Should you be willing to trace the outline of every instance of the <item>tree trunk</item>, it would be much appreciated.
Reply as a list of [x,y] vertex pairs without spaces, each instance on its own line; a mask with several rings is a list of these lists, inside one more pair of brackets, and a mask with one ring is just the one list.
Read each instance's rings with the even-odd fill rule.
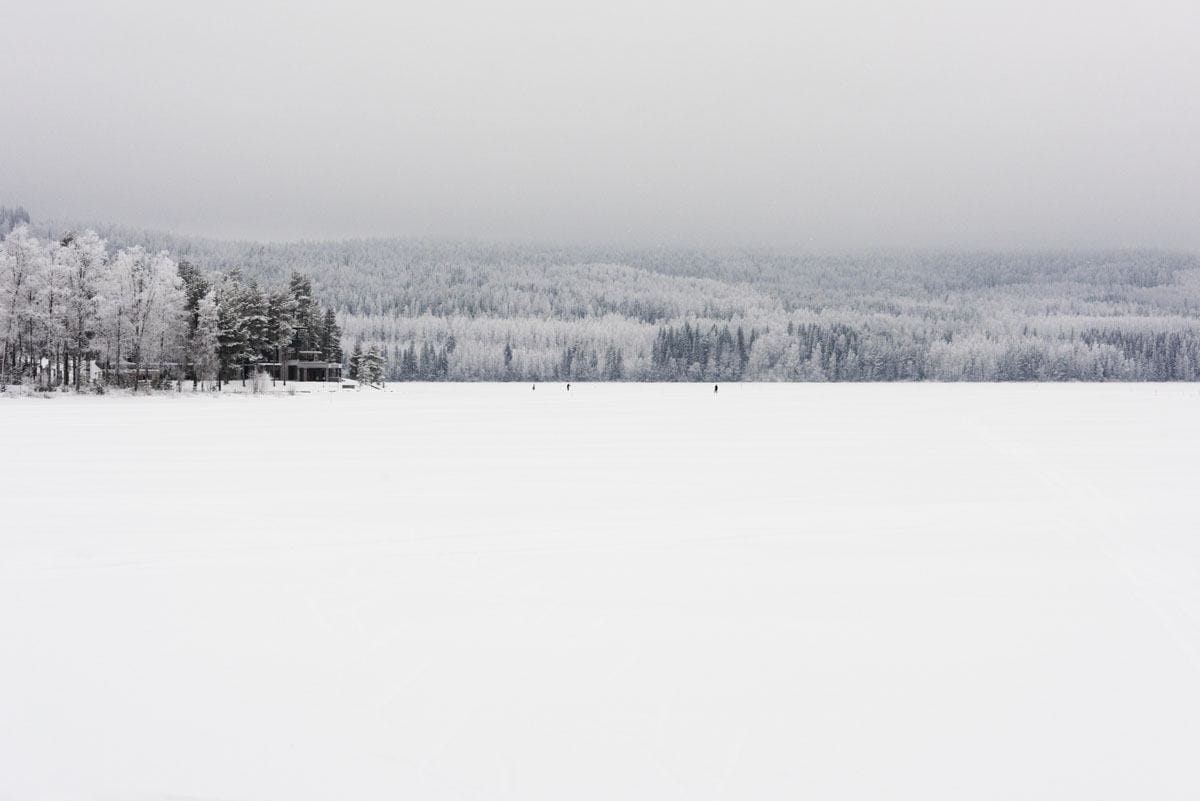
[[121,327],[118,321],[116,348],[116,368],[115,381],[117,386],[121,387],[121,371],[120,367],[121,351]]
[[81,376],[83,365],[83,353],[84,323],[82,311],[77,320],[78,323],[76,345],[76,376],[75,385],[76,391],[79,391],[81,384]]

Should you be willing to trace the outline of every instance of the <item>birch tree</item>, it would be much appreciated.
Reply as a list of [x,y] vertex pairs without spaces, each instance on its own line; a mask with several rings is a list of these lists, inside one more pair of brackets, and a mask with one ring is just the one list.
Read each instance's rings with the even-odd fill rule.
[[69,239],[59,251],[59,256],[66,270],[67,292],[64,311],[65,337],[70,356],[75,390],[80,389],[85,360],[91,349],[100,324],[101,283],[103,279],[107,256],[106,242],[93,231],[88,230]]
[[27,225],[20,225],[6,236],[0,248],[0,327],[3,333],[3,374],[6,378],[11,371],[32,363],[36,292],[34,284],[35,276],[47,267],[49,257],[42,242],[30,233]]
[[211,289],[200,298],[197,305],[197,324],[191,340],[191,359],[194,380],[201,382],[211,381],[217,378],[220,364],[218,354],[220,343],[220,320],[218,311],[216,290]]

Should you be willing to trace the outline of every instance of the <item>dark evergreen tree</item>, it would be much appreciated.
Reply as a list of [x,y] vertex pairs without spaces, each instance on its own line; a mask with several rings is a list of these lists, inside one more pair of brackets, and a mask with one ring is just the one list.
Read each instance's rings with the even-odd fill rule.
[[359,379],[359,366],[363,352],[362,346],[363,344],[361,339],[356,339],[353,351],[349,361],[348,372],[351,379]]
[[324,315],[319,348],[323,354],[323,358],[331,362],[342,362],[343,358],[341,342],[342,332],[336,321],[336,316],[332,308],[326,308]]
[[188,318],[188,336],[194,336],[198,320],[200,299],[211,289],[211,284],[203,272],[195,265],[185,259],[179,262],[177,268],[178,273],[184,284],[185,298],[185,308]]

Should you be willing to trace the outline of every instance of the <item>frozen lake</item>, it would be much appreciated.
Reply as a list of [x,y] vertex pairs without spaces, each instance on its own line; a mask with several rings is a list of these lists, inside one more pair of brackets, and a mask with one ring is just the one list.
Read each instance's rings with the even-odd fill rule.
[[724,385],[715,398],[709,385],[519,385],[399,385],[388,391],[286,397],[0,399],[0,801],[432,799],[1056,799],[1198,799],[1200,789],[1200,387],[1193,385]]

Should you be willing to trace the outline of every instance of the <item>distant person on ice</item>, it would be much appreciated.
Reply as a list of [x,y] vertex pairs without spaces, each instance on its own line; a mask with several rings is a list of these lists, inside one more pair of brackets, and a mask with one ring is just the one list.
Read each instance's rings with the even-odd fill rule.
[[714,385],[714,393],[715,395],[718,391],[718,385]]
[[566,389],[569,393],[571,386],[569,382],[566,386]]

